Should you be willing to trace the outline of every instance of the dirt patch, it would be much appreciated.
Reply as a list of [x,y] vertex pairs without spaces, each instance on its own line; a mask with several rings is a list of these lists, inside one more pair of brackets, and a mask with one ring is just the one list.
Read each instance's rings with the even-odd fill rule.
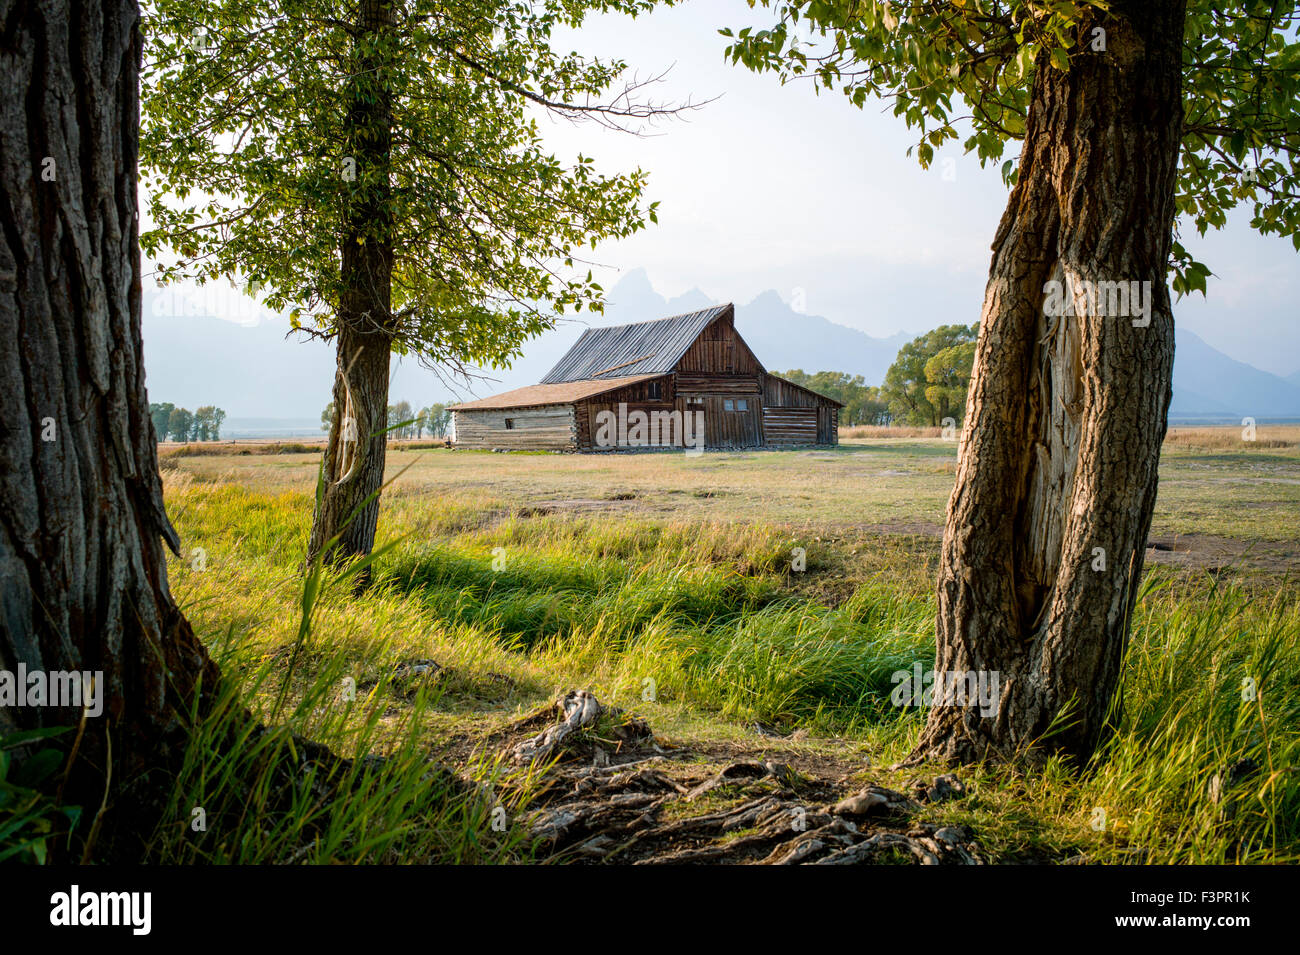
[[469,673],[445,666],[431,659],[420,658],[399,662],[390,671],[361,679],[356,685],[357,691],[372,691],[384,680],[388,694],[409,702],[424,688],[439,694],[450,694],[454,697],[470,696],[482,700],[500,700],[517,690],[517,683],[508,676],[497,672]]
[[577,498],[550,500],[534,502],[528,507],[535,512],[548,514],[556,512],[579,513],[589,511],[616,510],[622,510],[627,508],[619,506],[635,499],[633,495],[616,495],[609,498]]
[[[824,765],[812,766],[672,745],[657,740],[647,722],[603,704],[586,691],[577,691],[495,733],[493,742],[504,761],[528,769],[534,792],[517,824],[525,827],[539,856],[547,861],[635,864],[859,864],[864,863],[983,864],[973,831],[963,826],[941,826],[919,820],[927,804],[965,796],[967,790],[953,775],[914,782],[907,793],[850,780],[852,773],[821,774]],[[509,803],[512,795],[508,782],[500,794]]]
[[522,507],[517,511],[517,516],[523,518],[528,518],[542,516],[546,516],[554,513],[555,508],[547,505],[535,505]]
[[881,535],[899,535],[923,537],[941,540],[944,532],[944,525],[928,522],[890,522],[888,523],[858,524],[853,529],[864,536]]
[[[1200,534],[1161,535],[1150,538],[1145,557],[1145,563],[1208,571],[1216,574],[1234,568],[1279,572],[1300,572],[1300,542],[1274,541],[1250,541]],[[864,536],[893,535],[918,537],[941,541],[945,529],[940,524],[928,522],[857,524],[853,529]]]
[[1258,569],[1276,572],[1300,571],[1300,542],[1250,541],[1199,534],[1157,536],[1149,539],[1146,557],[1148,563],[1202,570],[1217,573],[1233,569]]

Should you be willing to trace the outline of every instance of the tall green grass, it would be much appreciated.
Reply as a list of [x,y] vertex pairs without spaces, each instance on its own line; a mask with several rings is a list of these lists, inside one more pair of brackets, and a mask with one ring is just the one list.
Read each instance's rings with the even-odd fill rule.
[[[382,666],[367,693],[352,674],[358,660],[315,632],[321,606],[331,593],[349,594],[395,544],[389,543],[341,567],[327,567],[319,557],[306,566],[298,586],[297,626],[292,641],[271,656],[251,657],[231,626],[213,650],[224,675],[218,702],[200,711],[197,699],[189,716],[191,731],[171,796],[146,851],[149,861],[225,863],[474,863],[513,859],[522,851],[521,832],[494,826],[491,789],[456,769],[438,765],[430,756],[423,719],[437,684],[419,683],[409,704],[396,707],[390,693],[393,671]],[[284,537],[285,528],[268,513],[281,510],[235,496],[235,503],[254,526],[254,547],[275,564],[285,562]],[[481,759],[470,772],[495,776],[497,769]],[[375,641],[365,655],[383,658],[384,641]],[[206,556],[191,568],[205,572]]]
[[[518,831],[495,832],[491,816],[493,804],[473,783],[490,780],[500,768],[484,762],[454,772],[431,759],[424,717],[437,702],[436,692],[422,688],[398,709],[388,679],[350,694],[346,680],[355,660],[334,648],[312,655],[310,675],[294,682],[291,708],[271,724],[274,711],[266,702],[278,698],[289,671],[278,658],[258,658],[240,647],[221,647],[217,655],[228,685],[219,705],[203,718],[191,713],[195,728],[160,824],[147,846],[149,860],[162,863],[476,863],[514,860],[526,851]],[[249,722],[242,708],[252,702],[256,719]]]
[[[338,591],[323,598],[313,630],[315,652],[302,657],[303,684],[293,689],[295,731],[339,741],[346,751],[391,753],[398,793],[420,780],[420,753],[453,727],[511,715],[566,688],[584,686],[686,733],[736,736],[750,722],[810,730],[826,756],[866,749],[877,767],[906,756],[923,714],[890,706],[891,674],[933,660],[934,603],[924,559],[890,541],[845,541],[810,549],[807,573],[789,570],[789,533],[775,528],[518,515],[506,502],[479,502],[477,513],[451,497],[427,494],[395,497],[386,505],[382,535],[397,544],[377,564],[374,586],[358,600]],[[1139,601],[1123,673],[1117,733],[1088,767],[1052,762],[1027,774],[984,767],[967,770],[975,795],[936,812],[972,822],[995,858],[1204,863],[1300,860],[1298,752],[1300,731],[1300,594],[1292,583],[1248,589],[1164,572],[1150,574]],[[238,488],[196,485],[174,488],[168,498],[188,545],[206,547],[207,570],[176,563],[174,587],[209,633],[229,629],[245,698],[266,699],[269,656],[294,643],[294,579],[311,509],[306,494],[264,495]],[[363,709],[336,726],[319,700],[346,674],[379,674],[411,656],[433,656],[463,677],[458,692],[413,706]],[[420,845],[432,823],[404,817],[394,794],[391,813],[367,804],[368,782],[346,814],[373,820],[363,830],[347,818],[334,823],[297,811],[322,847],[311,859],[368,859]],[[281,831],[234,845],[202,841],[215,858],[272,858],[287,834]],[[473,833],[438,850],[455,859],[485,852],[480,819],[463,819]],[[512,689],[489,691],[485,674],[504,674]],[[197,757],[192,780],[221,780]],[[1253,679],[1254,699],[1241,691]]]

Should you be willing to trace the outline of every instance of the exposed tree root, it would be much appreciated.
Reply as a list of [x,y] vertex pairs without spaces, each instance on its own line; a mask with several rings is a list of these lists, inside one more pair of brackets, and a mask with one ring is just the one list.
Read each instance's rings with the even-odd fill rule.
[[966,795],[965,786],[952,774],[912,784],[912,795],[873,785],[837,792],[844,784],[804,775],[784,764],[767,760],[741,760],[719,767],[699,764],[691,750],[661,747],[645,722],[605,706],[587,691],[577,691],[505,730],[502,757],[515,765],[542,769],[542,786],[518,824],[527,828],[541,857],[552,861],[648,864],[733,863],[779,865],[880,863],[983,864],[972,832],[966,827],[936,825],[916,818],[929,804]]

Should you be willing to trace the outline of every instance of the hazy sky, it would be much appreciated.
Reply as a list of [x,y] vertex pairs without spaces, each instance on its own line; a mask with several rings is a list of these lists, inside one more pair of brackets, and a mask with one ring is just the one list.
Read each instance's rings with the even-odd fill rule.
[[[592,154],[603,172],[623,171],[639,166],[650,172],[649,200],[660,200],[659,223],[630,239],[602,244],[591,256],[607,289],[626,271],[643,266],[659,292],[670,297],[697,287],[716,300],[746,303],[768,288],[813,314],[881,336],[901,331],[920,333],[944,323],[977,321],[992,238],[1007,195],[998,174],[950,145],[927,171],[905,153],[914,138],[879,102],[858,111],[834,90],[817,95],[807,80],[783,87],[774,75],[757,75],[724,61],[719,27],[767,24],[762,11],[752,12],[741,0],[692,0],[642,17],[602,16],[559,38],[558,44],[592,54],[620,57],[642,78],[672,68],[665,82],[651,89],[656,101],[717,100],[680,119],[660,122],[648,136],[638,137],[541,117],[542,130],[559,155]],[[1238,211],[1224,232],[1183,239],[1214,271],[1207,302],[1195,297],[1175,304],[1176,320],[1228,355],[1281,375],[1299,371],[1300,259],[1287,240],[1259,237],[1247,227],[1248,211]],[[402,367],[405,390],[418,397],[426,371]],[[216,309],[225,318],[239,310]]]
[[[719,26],[771,25],[762,11],[753,12],[738,0],[691,0],[679,8],[663,8],[644,18],[597,16],[570,37],[575,50],[622,58],[643,77],[673,67],[654,98],[676,101],[722,97],[683,120],[663,122],[649,139],[543,120],[546,135],[563,154],[584,150],[607,169],[644,168],[650,172],[650,198],[661,200],[659,225],[628,240],[599,246],[594,259],[619,271],[644,265],[659,291],[672,296],[695,286],[721,300],[747,301],[770,287],[790,301],[802,289],[807,311],[882,336],[901,330],[921,332],[945,322],[977,320],[993,235],[1007,196],[998,174],[950,143],[927,171],[905,152],[914,140],[909,130],[878,101],[858,111],[834,90],[815,95],[809,80],[782,87],[774,74],[757,75],[724,60]],[[1300,369],[1300,346],[1295,333],[1300,315],[1300,257],[1286,240],[1253,234],[1242,210],[1224,231],[1201,240],[1192,233],[1183,239],[1215,272],[1207,302],[1185,299],[1175,305],[1176,319],[1229,355],[1275,373],[1290,374]]]

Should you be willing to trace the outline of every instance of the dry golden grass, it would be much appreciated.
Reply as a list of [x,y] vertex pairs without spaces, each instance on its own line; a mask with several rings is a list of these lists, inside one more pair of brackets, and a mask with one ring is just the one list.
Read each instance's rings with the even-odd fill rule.
[[[1245,429],[1236,425],[1218,426],[1170,426],[1165,443],[1168,448],[1194,450],[1251,450],[1289,448],[1300,445],[1300,425],[1265,425],[1257,427],[1253,441],[1244,440]],[[324,446],[324,436],[317,438],[289,439],[245,439],[197,443],[159,442],[159,458],[240,455],[258,455],[320,452]],[[839,440],[941,438],[944,430],[938,427],[884,426],[854,426],[839,428]],[[415,450],[445,447],[449,444],[443,439],[426,438],[390,441],[390,449]]]
[[[382,754],[398,767],[373,794],[329,811],[342,825],[302,860],[288,840],[304,830],[300,816],[250,838],[203,843],[184,825],[171,827],[164,860],[274,861],[367,862],[396,846],[388,861],[482,861],[483,820],[416,816],[430,755],[478,780],[490,778],[464,755],[494,732],[577,686],[645,718],[660,736],[690,746],[703,759],[770,756],[773,740],[756,736],[753,723],[808,732],[805,741],[781,742],[781,756],[906,789],[909,776],[881,775],[910,751],[925,714],[891,706],[892,675],[932,660],[938,537],[879,533],[909,521],[940,528],[957,449],[951,440],[862,440],[831,450],[758,453],[583,455],[399,450],[391,454],[377,542],[383,549],[375,585],[360,598],[338,585],[310,606],[310,631],[302,632],[302,563],[320,454],[177,458],[166,478],[166,502],[188,555],[167,562],[172,587],[197,630],[240,663],[226,667],[259,715],[273,712],[281,687],[291,687],[290,729],[347,755]],[[972,826],[991,862],[1293,863],[1300,860],[1300,776],[1284,771],[1300,761],[1300,606],[1292,580],[1249,582],[1152,567],[1137,599],[1115,739],[1084,774],[1058,764],[1010,775],[989,767],[964,770],[973,798],[926,808],[928,822]],[[1300,541],[1300,454],[1285,451],[1201,453],[1179,449],[1163,463],[1157,526]],[[224,727],[204,722],[201,746],[167,811],[173,820],[220,797],[231,816],[265,797],[215,785],[236,777],[214,753]],[[340,679],[384,679],[398,662],[433,658],[453,676],[421,704],[384,687],[340,710]],[[1270,767],[1215,800],[1200,797],[1233,766]],[[1247,676],[1269,689],[1245,706],[1239,688]],[[808,564],[797,574],[789,564],[795,546],[804,548]],[[1089,825],[1097,806],[1111,821],[1102,833]],[[292,674],[285,670],[295,645],[305,648]]]
[[[600,514],[616,522],[630,517],[777,524],[823,536],[837,536],[851,527],[939,535],[953,484],[959,443],[941,438],[848,438],[837,448],[750,452],[608,454],[508,453],[391,447],[386,470],[392,482],[384,500],[417,499],[427,494],[448,495],[461,504],[502,513],[527,508],[566,513]],[[1243,541],[1300,542],[1300,447],[1271,448],[1258,441],[1208,450],[1177,443],[1166,445],[1152,535],[1206,534]],[[227,453],[163,457],[159,466],[170,476],[184,473],[203,483],[240,485],[266,493],[313,492],[320,468],[320,452],[241,455],[242,446],[226,446]],[[1257,437],[1267,440],[1291,439],[1299,429],[1264,428]],[[1173,441],[1185,430],[1240,437],[1239,429],[1178,429]]]
[[[300,439],[234,439],[223,441],[184,443],[178,442],[160,442],[158,448],[160,461],[182,457],[205,457],[239,455],[315,454],[324,450],[325,441],[324,437]],[[396,440],[389,441],[389,448],[397,450],[416,450],[448,447],[449,443],[444,439],[425,438]]]
[[1245,440],[1247,429],[1234,425],[1224,426],[1198,426],[1170,427],[1166,437],[1165,445],[1170,448],[1206,450],[1234,450],[1245,451],[1267,449],[1288,448],[1300,444],[1300,425],[1268,425],[1255,428],[1253,440]]
[[158,448],[160,453],[179,451],[189,454],[222,454],[241,453],[245,448],[249,448],[251,453],[274,453],[274,448],[286,445],[303,445],[310,449],[323,448],[325,441],[324,433],[318,436],[282,437],[227,438],[215,441],[195,442],[159,441]]
[[884,426],[865,426],[841,427],[838,432],[840,439],[887,438],[937,438],[942,436],[942,429],[938,427]]
[[[1244,440],[1245,429],[1236,425],[1219,426],[1192,426],[1170,427],[1165,442],[1167,447],[1193,450],[1249,450],[1288,448],[1300,445],[1300,425],[1266,425],[1255,428],[1254,440]],[[839,428],[840,440],[897,438],[906,439],[942,437],[942,429],[934,427],[880,426],[855,426]]]
[[182,443],[173,442],[159,443],[159,466],[165,469],[179,457],[206,457],[291,454],[320,452],[324,443],[305,442],[296,440],[274,441],[253,440],[249,441],[233,441]]

